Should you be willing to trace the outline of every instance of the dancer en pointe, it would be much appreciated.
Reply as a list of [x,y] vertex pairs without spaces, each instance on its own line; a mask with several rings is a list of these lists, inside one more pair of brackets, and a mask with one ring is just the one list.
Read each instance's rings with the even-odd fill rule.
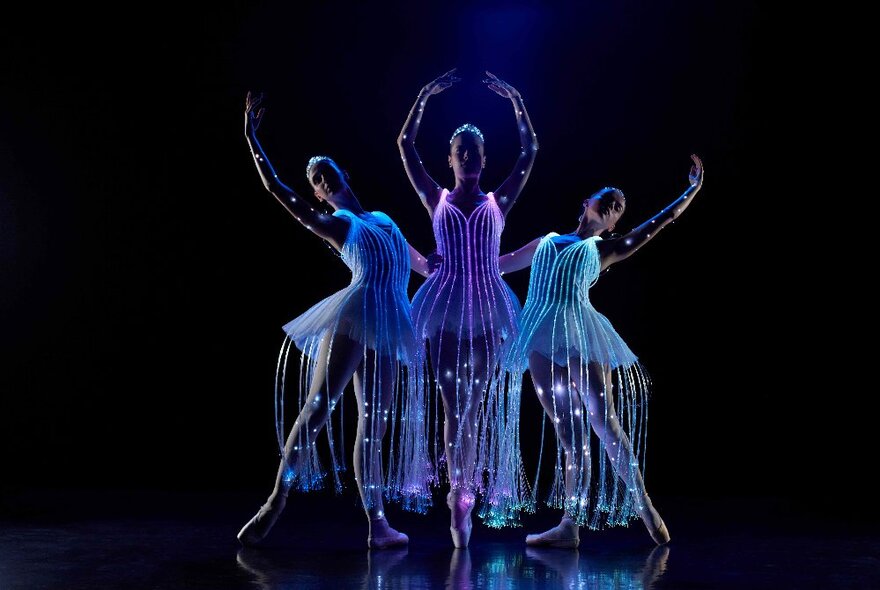
[[[442,188],[426,171],[414,143],[428,99],[459,81],[454,69],[424,86],[419,94],[399,135],[398,144],[406,173],[431,218],[435,240],[442,262],[413,297],[413,319],[418,341],[427,341],[436,390],[442,400],[444,413],[442,458],[438,458],[436,439],[434,463],[445,459],[450,489],[446,500],[451,512],[451,534],[455,547],[467,547],[471,533],[471,514],[478,492],[484,497],[480,515],[489,526],[512,525],[522,502],[530,498],[525,481],[513,480],[521,473],[518,440],[518,401],[507,400],[499,376],[501,359],[518,330],[519,302],[499,273],[498,262],[500,239],[506,217],[526,183],[537,153],[537,141],[519,91],[488,72],[484,82],[489,89],[512,102],[522,149],[512,172],[496,191],[484,194],[479,183],[486,160],[483,134],[472,124],[461,125],[451,136],[448,163],[456,181],[452,191]],[[486,472],[493,477],[488,487],[482,482]]]
[[[278,364],[277,432],[281,459],[272,493],[253,518],[237,534],[243,545],[255,545],[267,535],[286,505],[290,488],[306,491],[323,487],[326,476],[316,445],[317,436],[327,427],[333,478],[338,492],[342,485],[339,474],[346,464],[334,440],[329,417],[348,383],[353,379],[358,411],[358,428],[354,449],[353,466],[359,492],[369,522],[368,547],[381,548],[405,545],[409,537],[388,525],[382,498],[399,500],[405,508],[424,512],[430,502],[429,482],[433,476],[427,450],[421,364],[421,349],[414,337],[407,291],[412,256],[413,268],[427,276],[426,260],[408,245],[395,223],[385,213],[364,210],[348,183],[346,174],[328,156],[309,159],[306,174],[316,198],[336,210],[332,215],[317,212],[303,198],[279,180],[255,134],[265,112],[260,106],[262,98],[248,94],[245,112],[245,134],[264,186],[305,228],[329,242],[352,272],[351,283],[284,326],[285,338]],[[291,344],[301,351],[299,413],[288,435],[284,438],[284,387]],[[394,425],[395,438],[385,451],[382,440],[390,425]],[[388,472],[383,471],[383,455],[388,455]]]
[[593,309],[588,292],[605,268],[629,257],[683,212],[703,185],[703,167],[698,157],[692,156],[694,163],[689,175],[690,186],[679,198],[655,216],[623,236],[604,239],[600,235],[612,231],[625,209],[626,201],[620,189],[606,187],[584,200],[578,228],[567,235],[551,233],[500,259],[501,271],[510,272],[531,266],[529,289],[522,316],[521,330],[508,360],[512,374],[521,374],[528,367],[536,393],[557,434],[555,478],[546,503],[565,510],[559,525],[543,533],[527,536],[528,545],[573,548],[579,545],[579,526],[595,529],[625,524],[640,517],[656,544],[669,542],[669,531],[647,494],[643,480],[648,377],[635,356],[604,315]]

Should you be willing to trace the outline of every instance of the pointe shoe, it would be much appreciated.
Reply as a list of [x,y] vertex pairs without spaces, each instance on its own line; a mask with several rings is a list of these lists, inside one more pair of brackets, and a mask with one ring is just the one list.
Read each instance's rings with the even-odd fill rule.
[[370,532],[367,540],[368,548],[373,549],[384,549],[403,546],[407,545],[409,540],[408,536],[390,527],[385,518],[372,520],[370,524]]
[[253,546],[261,542],[268,534],[274,525],[283,510],[286,502],[281,502],[277,503],[273,506],[266,502],[260,509],[255,516],[251,518],[237,534],[237,538],[242,545],[247,546]]
[[667,544],[670,540],[670,536],[667,528],[665,524],[661,518],[660,526],[655,529],[648,528],[648,531],[654,541],[658,545],[663,545]]
[[579,545],[579,538],[578,527],[571,520],[563,519],[560,524],[542,533],[536,534],[529,534],[526,538],[526,544],[533,547],[547,547],[565,549],[576,549]]
[[670,541],[670,535],[664,521],[656,510],[647,494],[644,494],[642,498],[643,506],[640,515],[651,537],[657,545],[664,545]]
[[469,516],[465,524],[465,525],[460,528],[454,526],[450,526],[450,531],[454,546],[459,549],[467,548],[468,546],[472,530],[472,523]]
[[[472,531],[472,525],[471,514],[474,504],[474,498],[468,494],[458,494],[451,492],[447,495],[447,504],[451,511],[451,515],[452,523],[450,527],[450,531],[454,546],[460,549],[468,547],[469,541]],[[457,521],[460,526],[455,526]]]

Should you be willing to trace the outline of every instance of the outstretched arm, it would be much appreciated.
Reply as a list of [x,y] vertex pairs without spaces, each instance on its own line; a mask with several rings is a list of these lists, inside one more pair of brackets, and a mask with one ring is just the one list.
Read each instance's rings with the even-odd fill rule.
[[602,262],[601,266],[603,270],[612,264],[627,258],[649,241],[663,228],[668,224],[679,217],[700,190],[703,182],[703,170],[702,161],[695,155],[691,155],[694,163],[689,174],[690,185],[681,196],[655,216],[621,237],[609,240],[600,241],[598,245]]
[[289,213],[307,229],[332,243],[337,249],[341,249],[348,231],[349,223],[341,218],[317,212],[303,199],[290,188],[281,182],[258,141],[256,133],[265,111],[260,105],[262,101],[262,94],[252,95],[249,91],[246,98],[245,121],[245,135],[256,166],[265,187],[285,208]]
[[439,185],[428,174],[415,147],[415,141],[424,108],[429,97],[439,93],[461,79],[454,75],[455,68],[424,86],[411,109],[398,138],[398,145],[405,170],[412,185],[418,194],[423,204],[432,216],[438,202],[441,190]]
[[502,213],[505,217],[515,202],[529,177],[538,149],[538,141],[520,93],[510,85],[487,71],[487,78],[483,80],[491,89],[501,96],[510,99],[514,108],[521,145],[521,151],[513,171],[495,192],[496,200]]
[[537,238],[518,249],[518,250],[499,256],[499,265],[501,274],[517,271],[531,266],[535,251],[542,238]]
[[439,257],[436,253],[428,256],[427,257],[423,255],[410,244],[408,244],[411,267],[412,271],[422,276],[427,277],[435,271],[439,265]]

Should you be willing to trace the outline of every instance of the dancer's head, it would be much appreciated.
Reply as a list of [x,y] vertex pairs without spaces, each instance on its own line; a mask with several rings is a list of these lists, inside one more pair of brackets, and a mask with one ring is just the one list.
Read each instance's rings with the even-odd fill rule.
[[346,173],[330,158],[326,156],[315,156],[310,159],[307,165],[306,174],[308,179],[314,190],[315,197],[322,201],[332,201],[331,197],[335,194],[340,193],[348,187],[348,178]]
[[479,178],[486,161],[484,150],[484,140],[482,132],[474,125],[467,123],[455,130],[450,141],[449,165],[453,170],[456,178]]
[[604,187],[583,201],[583,210],[579,219],[581,227],[589,225],[601,231],[612,231],[625,209],[626,203],[624,194],[621,190],[613,187]]

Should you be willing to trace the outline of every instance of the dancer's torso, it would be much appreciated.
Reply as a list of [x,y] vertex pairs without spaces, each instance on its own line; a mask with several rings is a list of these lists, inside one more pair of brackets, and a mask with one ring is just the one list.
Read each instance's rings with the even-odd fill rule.
[[464,339],[491,333],[502,340],[515,333],[520,306],[501,276],[498,261],[501,234],[504,227],[504,218],[491,192],[474,206],[464,209],[453,202],[448,191],[444,189],[434,213],[432,225],[438,252],[442,255],[442,263],[420,288],[413,300],[413,313],[416,326],[426,338],[438,330],[456,333]]
[[408,248],[406,242],[397,226],[386,214],[379,212],[365,213],[359,216],[347,210],[337,210],[333,216],[344,217],[350,220],[351,225],[341,252],[341,257],[352,273],[350,287],[356,287],[387,292],[396,296],[406,292],[410,270]]
[[452,201],[448,192],[444,190],[433,217],[433,228],[438,251],[443,257],[443,261],[437,273],[438,279],[452,275],[465,275],[467,284],[473,282],[469,279],[484,276],[500,276],[498,257],[500,246],[500,238],[504,225],[504,218],[491,192],[481,201],[467,213]]
[[598,278],[601,266],[597,243],[602,238],[594,237],[583,240],[551,233],[541,240],[533,258],[529,289],[524,314],[535,308],[554,306],[577,307],[592,307],[589,298],[589,290]]

